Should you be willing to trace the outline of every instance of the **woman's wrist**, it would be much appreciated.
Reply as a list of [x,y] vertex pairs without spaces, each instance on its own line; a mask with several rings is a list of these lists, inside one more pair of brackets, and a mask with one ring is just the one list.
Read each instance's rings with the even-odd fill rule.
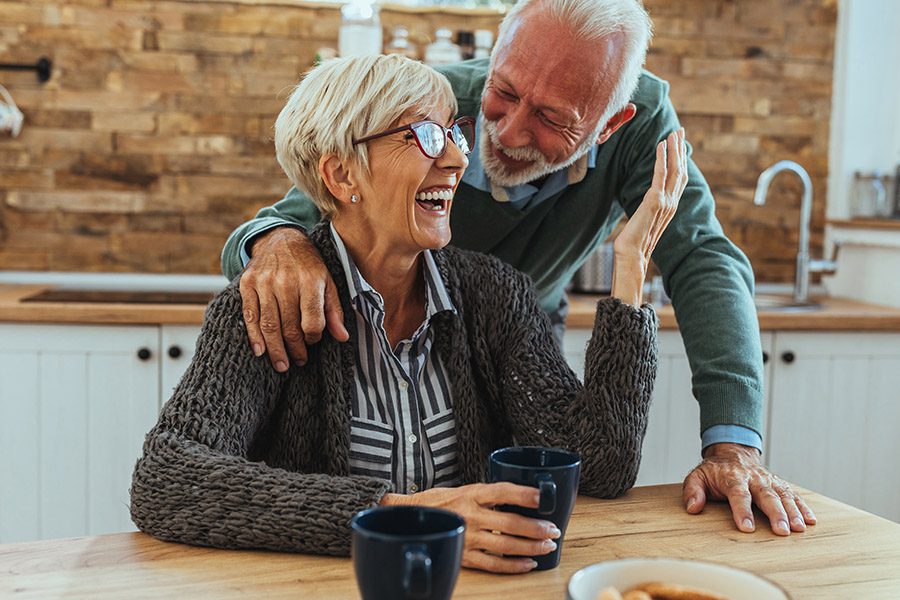
[[646,274],[646,267],[642,256],[638,254],[621,254],[617,253],[615,257],[613,277],[611,292],[611,296],[637,308],[641,307],[643,286]]

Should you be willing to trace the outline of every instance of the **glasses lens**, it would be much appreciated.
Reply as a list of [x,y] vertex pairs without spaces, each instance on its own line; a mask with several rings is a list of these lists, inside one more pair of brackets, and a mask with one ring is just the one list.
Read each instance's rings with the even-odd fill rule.
[[444,129],[436,123],[427,122],[415,127],[414,131],[421,146],[425,153],[431,158],[438,158],[443,152],[446,141],[446,135]]
[[466,119],[455,122],[452,128],[452,132],[454,141],[461,151],[465,154],[469,154],[474,146],[475,130],[474,122],[470,119]]

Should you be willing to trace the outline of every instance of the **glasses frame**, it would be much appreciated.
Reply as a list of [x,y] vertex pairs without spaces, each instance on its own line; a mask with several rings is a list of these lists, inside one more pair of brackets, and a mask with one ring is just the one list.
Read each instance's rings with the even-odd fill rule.
[[[451,134],[454,127],[458,127],[461,124],[471,124],[473,133],[473,141],[465,155],[471,154],[474,144],[475,118],[466,116],[455,120],[450,127],[446,127],[432,120],[424,120],[415,122],[379,133],[363,137],[357,140],[352,140],[353,145],[364,143],[372,140],[402,132],[407,131],[412,133],[420,152],[428,158],[433,159],[441,158],[446,153],[447,145],[446,140],[449,138],[455,145],[459,146]],[[424,148],[414,127],[416,127],[427,123],[433,124],[444,130],[445,138],[445,143],[441,152],[436,156],[430,155]]]

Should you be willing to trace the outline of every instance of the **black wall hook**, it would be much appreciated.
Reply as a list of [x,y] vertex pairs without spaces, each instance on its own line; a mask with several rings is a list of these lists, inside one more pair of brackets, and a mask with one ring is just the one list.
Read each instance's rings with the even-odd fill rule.
[[17,71],[32,70],[37,72],[38,79],[42,84],[50,79],[52,68],[52,61],[46,57],[42,57],[34,64],[0,63],[0,70],[13,70]]

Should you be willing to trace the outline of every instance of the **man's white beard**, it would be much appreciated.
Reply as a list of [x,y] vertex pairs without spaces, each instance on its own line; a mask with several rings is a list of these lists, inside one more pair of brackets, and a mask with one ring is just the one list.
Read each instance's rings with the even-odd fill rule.
[[[481,128],[482,134],[479,143],[479,156],[482,167],[492,183],[504,187],[512,187],[534,181],[554,172],[568,167],[588,152],[595,143],[606,121],[601,121],[596,131],[583,142],[569,158],[557,163],[548,162],[543,154],[533,147],[507,148],[499,142],[496,123],[488,120],[481,114]],[[510,171],[503,162],[493,154],[492,146],[498,149],[505,155],[515,160],[528,161],[533,163],[519,171]]]

